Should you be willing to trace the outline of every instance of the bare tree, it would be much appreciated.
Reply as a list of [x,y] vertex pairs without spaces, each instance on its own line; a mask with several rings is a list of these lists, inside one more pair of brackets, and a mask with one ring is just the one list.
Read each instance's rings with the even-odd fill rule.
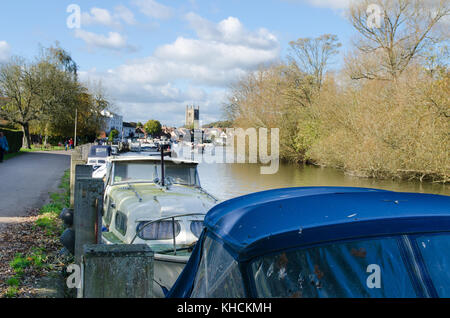
[[320,91],[321,86],[322,86],[325,73],[332,57],[338,54],[338,50],[341,46],[336,35],[326,34],[316,38],[299,38],[298,40],[290,42],[291,50],[290,59],[292,63],[297,65],[300,70],[313,77],[315,83]]
[[[354,57],[347,60],[347,64],[351,71],[352,79],[397,79],[410,64],[423,50],[444,40],[448,37],[448,30],[437,28],[438,24],[444,17],[449,16],[450,0],[362,0],[353,3],[350,7],[349,14],[349,20],[361,36],[355,44],[358,52]],[[374,19],[378,19],[379,25],[375,23]]]

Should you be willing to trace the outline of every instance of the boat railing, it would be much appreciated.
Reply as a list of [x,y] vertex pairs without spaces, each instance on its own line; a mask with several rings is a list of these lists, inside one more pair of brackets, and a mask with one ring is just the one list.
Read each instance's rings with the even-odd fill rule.
[[139,231],[137,231],[130,244],[133,244],[136,239],[138,236],[145,228],[154,223],[160,222],[166,220],[172,220],[172,235],[174,251],[175,256],[177,251],[176,242],[175,219],[178,218],[182,217],[195,216],[205,216],[205,214],[203,213],[189,213],[187,214],[181,214],[170,216],[160,218],[146,222],[139,228]]

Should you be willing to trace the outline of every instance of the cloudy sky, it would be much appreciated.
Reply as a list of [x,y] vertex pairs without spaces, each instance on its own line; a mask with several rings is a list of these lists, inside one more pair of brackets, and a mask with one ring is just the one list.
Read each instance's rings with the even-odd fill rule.
[[[3,2],[0,14],[0,63],[15,55],[31,59],[39,52],[39,46],[51,46],[57,41],[69,52],[80,67],[81,80],[94,82],[100,80],[108,96],[113,100],[116,110],[123,115],[125,121],[146,121],[153,118],[161,120],[164,124],[179,126],[184,125],[184,112],[186,104],[195,104],[201,106],[201,121],[205,123],[221,119],[221,109],[229,84],[262,65],[278,61],[286,56],[289,41],[302,37],[315,37],[325,33],[337,34],[346,49],[354,32],[342,14],[348,0],[107,0],[100,1],[88,0],[48,0],[40,1],[16,0]],[[71,12],[66,12],[70,5],[77,5],[81,10],[81,28],[71,28]]]

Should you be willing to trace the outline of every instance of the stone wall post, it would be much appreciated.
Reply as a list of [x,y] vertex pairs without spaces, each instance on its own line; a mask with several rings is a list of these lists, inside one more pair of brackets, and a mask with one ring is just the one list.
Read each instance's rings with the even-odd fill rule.
[[92,178],[93,166],[81,165],[77,165],[75,171],[75,199],[74,218],[75,244],[75,263],[80,265],[83,252],[83,245],[88,244],[98,244],[102,242],[99,239],[101,235],[102,226],[101,221],[101,213],[103,206],[103,197],[104,185],[103,180]]
[[74,208],[75,200],[75,167],[78,165],[82,165],[86,164],[91,146],[91,144],[84,144],[86,145],[79,146],[75,148],[72,152],[71,158],[70,177],[70,204],[71,208]]
[[154,254],[148,245],[142,244],[122,245],[85,245],[82,266],[82,287],[81,296],[84,298],[151,298],[153,295],[153,260]]

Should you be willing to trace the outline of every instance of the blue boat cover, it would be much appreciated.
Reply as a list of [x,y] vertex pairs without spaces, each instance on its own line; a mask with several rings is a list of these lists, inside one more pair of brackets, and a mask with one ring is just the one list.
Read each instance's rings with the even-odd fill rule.
[[[169,294],[169,297],[185,297],[189,295],[202,253],[202,244],[206,235],[220,241],[238,262],[245,262],[267,254],[303,245],[309,246],[327,241],[331,242],[359,238],[367,238],[380,236],[439,231],[450,231],[450,197],[430,194],[402,193],[375,189],[334,187],[309,187],[305,188],[292,188],[271,190],[247,195],[226,201],[212,208],[205,217],[205,229],[187,265]],[[384,248],[380,245],[380,252]]]
[[[387,224],[382,221],[404,219],[412,220],[430,217],[450,217],[450,197],[430,194],[405,193],[363,188],[325,187],[310,187],[308,188],[292,188],[271,190],[247,195],[226,201],[212,208],[208,213],[205,219],[205,227],[237,253],[240,254],[257,242],[266,238],[274,238],[279,235],[290,233],[303,233],[303,238],[309,230],[325,227],[336,226],[355,222],[374,225],[364,227],[364,236],[379,235],[380,228],[377,224]],[[337,238],[355,234],[353,227],[348,227],[350,233],[346,233],[341,230],[334,233]],[[411,228],[411,224],[404,224]],[[329,236],[334,234],[328,232]]]

